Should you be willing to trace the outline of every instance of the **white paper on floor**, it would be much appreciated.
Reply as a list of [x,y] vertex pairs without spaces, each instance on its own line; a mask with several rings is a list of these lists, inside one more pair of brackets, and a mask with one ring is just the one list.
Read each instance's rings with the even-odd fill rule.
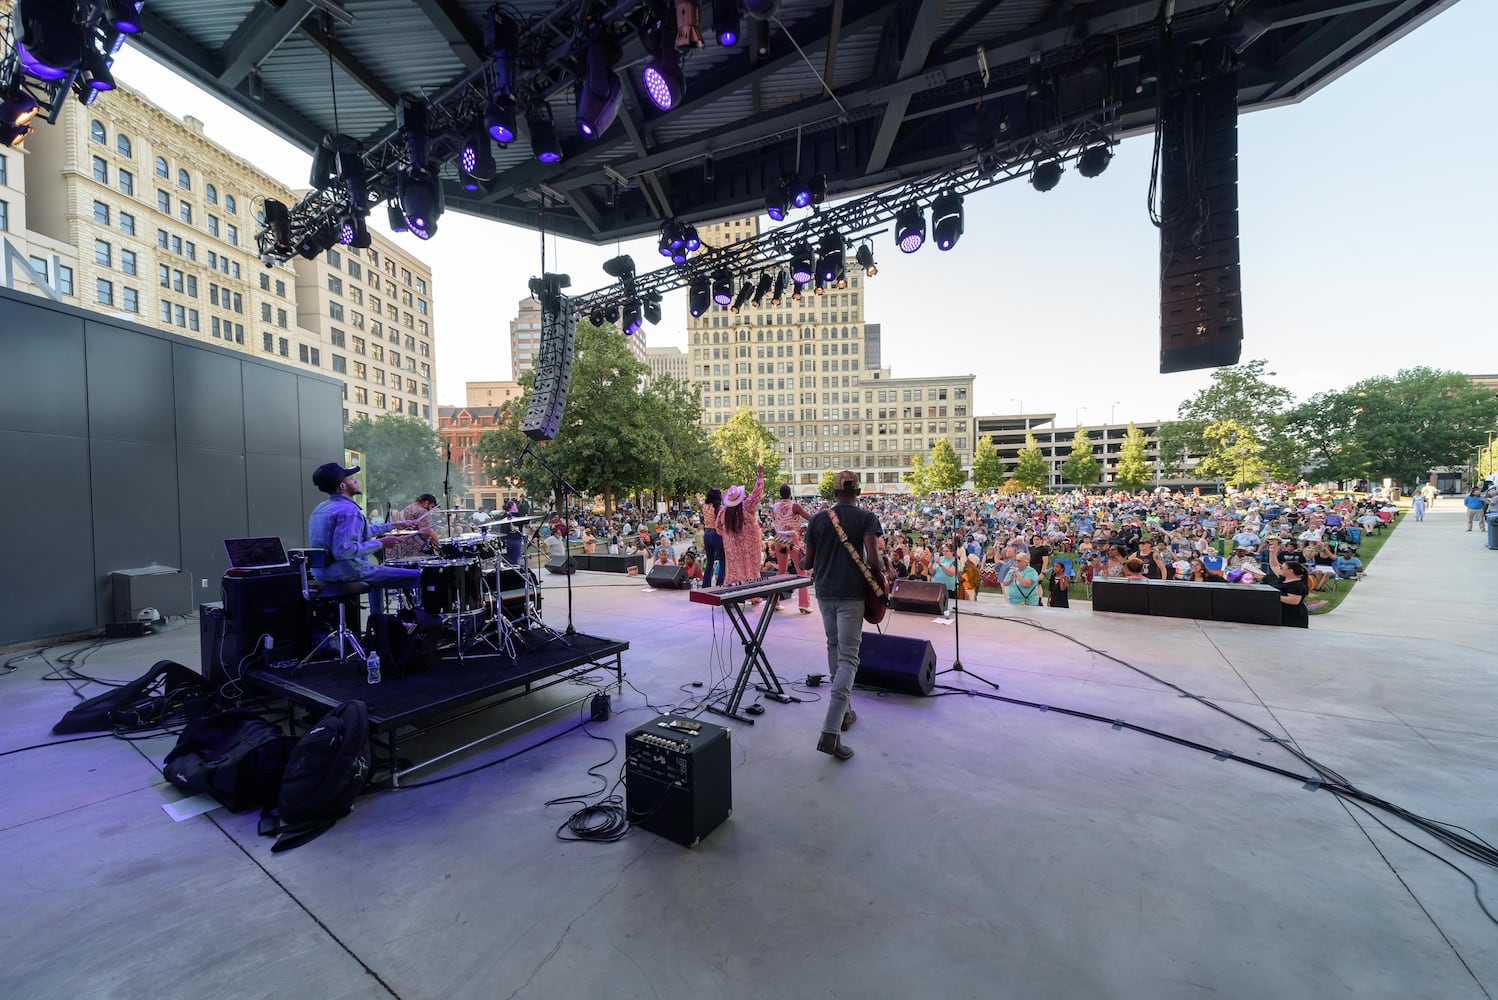
[[219,807],[220,803],[211,794],[203,793],[173,802],[163,803],[162,807],[175,823],[209,812]]

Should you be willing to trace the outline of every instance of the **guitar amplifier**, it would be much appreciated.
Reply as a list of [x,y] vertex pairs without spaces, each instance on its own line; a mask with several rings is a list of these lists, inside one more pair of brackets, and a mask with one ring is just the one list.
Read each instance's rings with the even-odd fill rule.
[[629,732],[625,739],[625,784],[628,822],[683,845],[694,846],[731,815],[731,770],[729,730],[717,725],[665,714]]

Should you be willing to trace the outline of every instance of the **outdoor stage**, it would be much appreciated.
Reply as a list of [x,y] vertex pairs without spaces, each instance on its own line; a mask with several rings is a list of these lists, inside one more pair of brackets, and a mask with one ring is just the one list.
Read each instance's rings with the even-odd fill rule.
[[[181,797],[155,770],[172,742],[96,740],[0,757],[0,904],[11,917],[0,994],[27,998],[315,994],[330,997],[815,997],[1300,998],[1317,996],[1479,998],[1498,993],[1498,937],[1463,878],[1323,789],[1124,728],[983,697],[995,681],[1004,697],[1116,719],[1300,773],[1306,765],[1247,727],[1092,650],[1103,651],[1262,725],[1374,794],[1494,840],[1498,696],[1491,651],[1498,648],[1498,562],[1445,502],[1422,524],[1401,524],[1344,606],[1304,630],[1004,606],[986,599],[960,623],[965,675],[943,673],[937,682],[973,692],[926,698],[854,692],[860,720],[845,737],[857,755],[845,764],[814,751],[826,688],[797,691],[803,704],[766,703],[754,726],[733,724],[733,816],[691,851],[637,829],[617,844],[559,843],[554,833],[576,806],[543,803],[612,784],[620,769],[607,744],[568,729],[587,708],[531,726],[420,775],[435,780],[493,761],[495,766],[436,784],[368,795],[325,837],[275,857],[251,814],[212,813],[174,824],[160,807]],[[629,644],[615,717],[587,731],[613,741],[655,714],[631,683],[661,707],[698,697],[717,682],[730,635],[721,613],[625,578],[578,574],[576,625]],[[75,699],[33,659],[0,680],[0,752],[38,742]],[[133,678],[161,656],[196,662],[196,624],[100,649],[81,668],[98,677]],[[767,654],[784,682],[827,669],[820,617],[789,613],[770,626]],[[587,687],[563,683],[411,744],[431,750],[578,697]],[[952,664],[954,629],[923,615],[891,614],[891,630],[932,640],[942,670]],[[1496,875],[1383,814],[1379,818],[1471,873],[1493,907]],[[1435,584],[1432,565],[1463,581],[1459,588]]]

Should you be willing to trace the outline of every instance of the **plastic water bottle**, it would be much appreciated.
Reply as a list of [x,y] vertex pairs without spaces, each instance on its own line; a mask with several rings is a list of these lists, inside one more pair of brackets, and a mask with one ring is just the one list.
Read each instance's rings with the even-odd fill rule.
[[381,666],[378,652],[371,652],[367,659],[367,683],[372,685],[381,683]]

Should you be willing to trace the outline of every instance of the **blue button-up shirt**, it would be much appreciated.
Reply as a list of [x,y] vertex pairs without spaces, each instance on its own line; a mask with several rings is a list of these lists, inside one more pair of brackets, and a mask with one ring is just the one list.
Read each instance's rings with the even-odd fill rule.
[[389,530],[389,526],[371,527],[359,507],[347,496],[336,493],[318,505],[310,515],[308,531],[310,546],[329,550],[332,555],[331,565],[313,570],[315,579],[329,582],[367,579],[377,568],[373,555],[383,547],[378,538]]

